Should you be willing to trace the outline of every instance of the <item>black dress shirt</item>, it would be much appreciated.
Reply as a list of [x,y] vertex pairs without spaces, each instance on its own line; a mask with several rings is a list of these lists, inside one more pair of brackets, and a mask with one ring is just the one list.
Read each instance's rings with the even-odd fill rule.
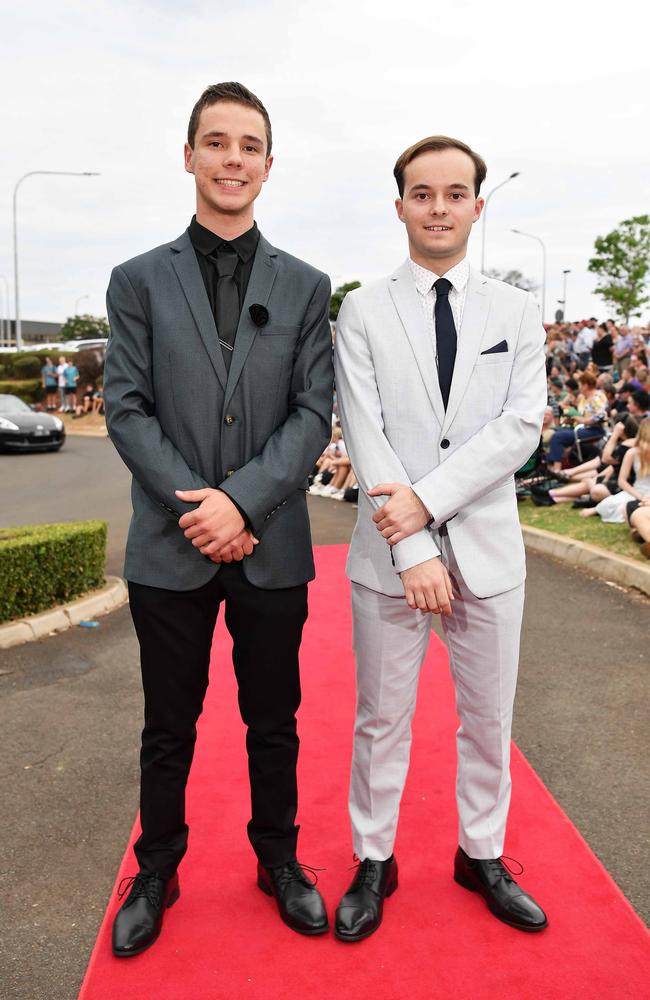
[[259,239],[259,230],[254,222],[252,228],[235,239],[227,241],[198,223],[193,215],[189,228],[190,239],[194,247],[213,315],[216,323],[216,292],[218,276],[215,264],[207,256],[215,253],[222,246],[230,247],[238,254],[239,260],[234,273],[234,277],[239,291],[240,311],[245,297],[253,266],[255,253]]

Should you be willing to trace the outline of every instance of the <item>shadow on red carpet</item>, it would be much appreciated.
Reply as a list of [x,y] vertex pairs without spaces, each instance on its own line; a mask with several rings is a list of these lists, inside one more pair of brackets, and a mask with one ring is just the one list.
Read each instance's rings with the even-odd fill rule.
[[[118,903],[112,895],[80,994],[80,1000],[430,1000],[641,1000],[650,996],[650,955],[647,932],[632,908],[517,749],[513,748],[513,795],[506,852],[526,865],[521,881],[549,913],[549,928],[542,934],[528,935],[502,924],[490,915],[482,899],[454,884],[451,874],[457,834],[454,794],[456,716],[445,648],[434,633],[420,683],[410,775],[403,800],[396,853],[400,867],[400,888],[386,903],[384,924],[376,935],[354,946],[336,941],[333,936],[303,938],[281,924],[273,902],[255,886],[255,861],[246,837],[249,803],[243,728],[238,715],[229,639],[221,622],[216,633],[211,677],[188,794],[190,847],[180,870],[181,899],[168,911],[160,940],[147,952],[131,960],[115,960],[110,952],[110,928]],[[322,869],[319,884],[331,914],[352,876],[352,853],[346,804],[354,704],[354,679],[350,637],[349,585],[344,575],[345,545],[317,549],[317,581],[310,586],[310,613],[302,653],[303,703],[300,712],[300,860]],[[117,878],[135,871],[130,844]]]

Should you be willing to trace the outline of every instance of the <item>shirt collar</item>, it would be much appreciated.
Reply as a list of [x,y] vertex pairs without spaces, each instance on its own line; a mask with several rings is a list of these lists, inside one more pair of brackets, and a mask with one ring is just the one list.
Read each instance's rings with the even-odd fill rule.
[[194,248],[205,256],[213,254],[223,245],[231,246],[235,250],[242,261],[247,262],[255,254],[260,234],[255,222],[250,229],[235,239],[227,240],[198,223],[194,215],[189,226],[189,235]]
[[[434,272],[421,266],[409,257],[409,265],[417,290],[423,295],[427,295],[435,282],[440,276]],[[464,258],[443,275],[450,282],[457,293],[462,293],[466,287],[469,275],[469,264],[466,257]]]

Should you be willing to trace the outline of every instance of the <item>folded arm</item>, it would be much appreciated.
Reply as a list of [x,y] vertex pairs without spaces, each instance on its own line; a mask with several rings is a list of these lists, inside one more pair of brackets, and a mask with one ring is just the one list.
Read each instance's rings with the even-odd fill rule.
[[525,463],[538,445],[547,397],[544,352],[545,335],[534,300],[529,295],[524,309],[518,336],[507,398],[501,414],[486,424],[437,467],[413,484],[413,489],[434,517],[436,523],[444,522],[511,476]]

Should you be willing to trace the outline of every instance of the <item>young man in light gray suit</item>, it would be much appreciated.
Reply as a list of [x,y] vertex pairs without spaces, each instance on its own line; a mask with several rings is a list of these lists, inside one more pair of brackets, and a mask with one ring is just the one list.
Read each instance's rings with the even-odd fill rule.
[[460,720],[457,736],[459,840],[453,876],[460,885],[482,894],[494,915],[517,928],[536,932],[548,924],[544,912],[514,881],[501,859],[510,794],[509,751],[524,595],[525,560],[512,475],[538,446],[546,393],[542,326],[531,294],[481,275],[465,260],[469,235],[484,206],[478,192],[487,170],[482,159],[461,141],[437,135],[413,145],[399,158],[394,171],[400,193],[395,206],[408,234],[409,258],[390,277],[347,294],[337,324],[335,369],[339,406],[346,442],[361,487],[358,516],[347,565],[351,580],[358,695],[350,794],[354,850],[361,860],[357,874],[336,913],[336,935],[343,941],[357,941],[374,932],[381,923],[384,899],[397,888],[397,865],[393,852],[400,801],[407,772],[419,671],[429,642],[431,614],[442,612]]
[[[133,475],[133,516],[127,544],[125,574],[129,583],[130,607],[140,645],[145,705],[141,757],[141,834],[134,848],[139,868],[113,926],[113,951],[119,957],[135,956],[157,940],[164,912],[179,896],[177,868],[187,848],[185,792],[208,675],[213,631],[221,602],[231,636],[241,715],[246,726],[252,808],[248,834],[258,859],[258,886],[276,899],[282,919],[301,934],[320,934],[328,929],[323,901],[296,861],[297,755],[296,712],[300,702],[298,654],[307,608],[307,582],[315,576],[306,501],[307,476],[330,437],[333,377],[329,320],[330,283],[324,274],[267,243],[254,224],[253,207],[271,168],[271,125],[264,104],[240,83],[224,83],[207,88],[191,113],[184,165],[196,181],[196,215],[180,238],[114,268],[108,292],[110,331],[105,368],[105,403],[110,437]],[[219,844],[215,842],[213,872],[219,878]]]

